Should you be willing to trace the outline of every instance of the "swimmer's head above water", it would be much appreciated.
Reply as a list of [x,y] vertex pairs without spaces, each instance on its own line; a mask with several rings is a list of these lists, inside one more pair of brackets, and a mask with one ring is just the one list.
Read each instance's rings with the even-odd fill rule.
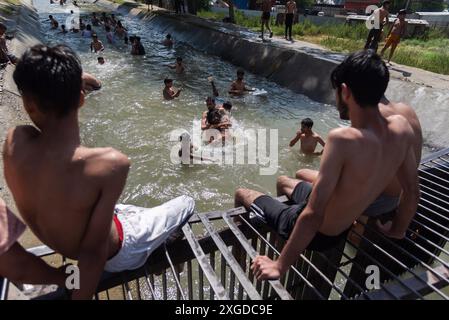
[[215,100],[215,99],[209,96],[208,96],[205,101],[207,106],[208,110],[210,110],[214,109],[216,105]]
[[237,79],[239,80],[243,80],[244,76],[244,74],[245,74],[243,69],[238,69],[237,72]]
[[173,85],[173,79],[167,78],[165,80],[164,78],[164,83],[166,87],[171,88]]
[[105,63],[105,59],[102,57],[98,57],[97,59],[98,63],[102,65],[103,64]]
[[303,133],[307,133],[311,132],[313,125],[314,124],[312,119],[308,118],[306,118],[301,121],[301,130]]
[[230,112],[232,108],[232,103],[229,101],[227,101],[223,103],[223,108],[228,112]]

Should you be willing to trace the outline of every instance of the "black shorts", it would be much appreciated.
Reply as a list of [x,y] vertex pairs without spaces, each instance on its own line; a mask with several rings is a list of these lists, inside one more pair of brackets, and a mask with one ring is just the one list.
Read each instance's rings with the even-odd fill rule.
[[262,15],[262,20],[269,20],[270,18],[270,12],[263,12]]
[[[261,219],[276,231],[279,235],[285,239],[288,239],[295,225],[297,219],[306,206],[308,201],[309,196],[312,190],[312,185],[307,182],[300,182],[295,188],[291,196],[291,201],[295,204],[288,205],[277,200],[267,195],[263,195],[257,198],[250,207],[251,211],[255,213],[257,217]],[[340,242],[341,239],[346,238],[349,229],[336,236],[328,236],[318,232],[306,249],[312,250],[324,251],[333,247]]]
[[290,26],[293,24],[294,14],[292,13],[287,13],[285,17],[285,25]]

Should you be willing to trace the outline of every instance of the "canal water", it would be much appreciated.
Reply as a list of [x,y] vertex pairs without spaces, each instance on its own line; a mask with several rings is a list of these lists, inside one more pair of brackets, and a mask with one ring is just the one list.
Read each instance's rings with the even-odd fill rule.
[[[333,107],[317,103],[302,95],[294,93],[260,77],[246,73],[246,81],[249,86],[266,90],[267,96],[249,96],[235,99],[226,94],[238,68],[231,64],[198,51],[184,43],[176,42],[173,48],[164,47],[161,43],[165,35],[157,32],[135,19],[119,16],[131,35],[139,35],[146,50],[146,56],[130,56],[130,48],[119,39],[115,45],[108,44],[102,27],[93,27],[106,49],[100,54],[107,61],[103,66],[97,63],[98,54],[90,52],[90,39],[74,33],[63,34],[49,28],[48,14],[52,14],[62,25],[75,7],[69,5],[62,8],[57,4],[50,4],[43,0],[34,0],[39,12],[46,41],[50,44],[64,43],[76,50],[82,61],[84,70],[98,77],[103,83],[102,89],[89,95],[80,113],[82,143],[88,146],[112,146],[129,156],[132,165],[125,190],[119,201],[144,206],[154,206],[182,194],[189,194],[196,200],[198,212],[232,207],[234,190],[241,185],[274,194],[276,177],[281,174],[293,175],[301,167],[318,168],[319,157],[302,156],[298,151],[299,145],[289,149],[289,142],[299,128],[301,119],[309,117],[314,120],[314,130],[325,138],[330,129],[341,125],[337,112]],[[191,166],[172,163],[170,153],[180,143],[170,141],[172,130],[186,130],[192,133],[194,127],[199,129],[201,113],[206,110],[205,99],[212,91],[206,78],[213,76],[222,99],[231,101],[233,105],[233,127],[247,133],[243,142],[247,149],[256,143],[253,136],[246,132],[250,129],[266,129],[268,142],[270,128],[278,131],[278,164],[271,175],[261,175],[261,168],[267,168],[267,164],[261,164],[262,159],[256,158],[256,164],[222,164],[198,164]],[[175,87],[184,87],[180,98],[169,102],[162,100],[163,79],[167,77],[173,78]],[[179,76],[165,65],[174,63],[176,57],[183,57],[187,72]],[[80,17],[87,15],[85,6]],[[221,152],[221,147],[217,147],[214,152]],[[270,156],[268,145],[266,154]]]

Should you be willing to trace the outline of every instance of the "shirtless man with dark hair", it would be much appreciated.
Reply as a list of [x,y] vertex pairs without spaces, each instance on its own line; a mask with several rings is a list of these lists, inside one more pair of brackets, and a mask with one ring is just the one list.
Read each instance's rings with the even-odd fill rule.
[[261,37],[263,41],[264,39],[264,26],[269,32],[269,38],[273,38],[273,33],[270,27],[270,22],[272,5],[272,1],[270,0],[263,0],[261,8],[262,9],[261,24]]
[[81,145],[78,112],[84,102],[82,78],[83,71],[78,56],[67,46],[50,47],[42,45],[36,45],[25,52],[16,67],[13,77],[22,97],[24,107],[35,126],[27,125],[9,129],[3,151],[5,178],[21,215],[32,231],[43,243],[69,259],[77,260],[80,273],[80,288],[73,292],[72,299],[92,299],[103,271],[114,272],[137,269],[145,263],[149,255],[160,245],[193,214],[194,200],[187,196],[181,196],[154,208],[143,208],[131,205],[116,204],[125,186],[130,163],[127,156],[112,148],[89,148]]
[[245,189],[236,190],[235,206],[244,205],[277,231],[279,235],[288,240],[278,259],[274,261],[265,256],[259,256],[255,258],[251,267],[257,279],[276,279],[283,275],[306,248],[313,250],[327,250],[345,238],[349,229],[353,223],[364,211],[385,189],[396,176],[402,188],[402,196],[397,213],[390,224],[381,225],[381,230],[387,237],[402,239],[415,213],[419,198],[419,190],[414,147],[414,132],[408,121],[401,114],[386,117],[381,114],[378,105],[388,85],[389,73],[385,64],[379,56],[371,51],[360,51],[349,56],[332,72],[331,80],[336,92],[337,107],[341,118],[351,120],[351,127],[333,129],[329,134],[327,143],[322,157],[318,176],[314,184],[283,176],[279,177],[277,185],[278,193],[286,195],[293,201],[294,205],[287,205],[256,191]]

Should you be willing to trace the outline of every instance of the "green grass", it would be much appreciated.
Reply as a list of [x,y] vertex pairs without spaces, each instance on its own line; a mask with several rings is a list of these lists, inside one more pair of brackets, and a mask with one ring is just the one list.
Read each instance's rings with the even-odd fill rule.
[[[449,75],[449,39],[445,34],[436,29],[429,29],[424,34],[414,38],[404,39],[399,45],[393,57],[392,61],[397,63],[430,71],[437,73]],[[364,24],[349,25],[338,24],[315,25],[309,21],[302,20],[300,23],[293,26],[293,33],[295,38],[301,40],[317,44],[336,52],[347,53],[356,51],[363,48],[367,34],[367,30]],[[236,20],[236,24],[246,27],[254,31],[260,31],[260,17],[247,17],[240,11],[236,11],[235,16]],[[209,19],[217,20],[221,20],[227,15],[220,13],[216,13],[205,11],[199,11],[198,16]],[[272,29],[275,35],[284,36],[284,27],[272,25]],[[383,42],[379,47],[383,48]]]

